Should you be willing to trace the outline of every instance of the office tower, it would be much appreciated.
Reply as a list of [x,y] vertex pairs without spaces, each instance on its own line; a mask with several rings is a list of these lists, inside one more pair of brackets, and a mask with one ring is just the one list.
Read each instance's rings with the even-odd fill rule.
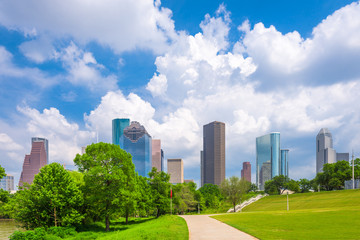
[[32,139],[32,143],[35,142],[44,142],[45,146],[45,147],[47,162],[45,163],[49,164],[49,149],[48,140],[44,138],[34,137]]
[[[259,190],[264,190],[264,186],[266,181],[270,180],[274,177],[282,174],[288,176],[288,154],[289,150],[285,149],[281,152],[280,149],[280,133],[275,132],[256,138],[256,183]],[[281,156],[283,153],[283,157]]]
[[288,166],[289,150],[287,149],[281,149],[281,159],[280,174],[285,176],[288,177]]
[[336,153],[336,161],[340,161],[342,160],[349,161],[349,153]]
[[203,126],[203,158],[202,162],[203,184],[209,183],[213,184],[220,185],[225,178],[225,124],[221,122],[215,121]]
[[326,163],[335,163],[336,161],[336,152],[334,148],[333,150],[333,144],[332,135],[328,129],[326,128],[322,128],[319,132],[316,138],[316,173],[322,172],[323,170],[323,165]]
[[241,178],[243,178],[248,181],[251,182],[251,166],[250,162],[243,162],[243,167],[241,171]]
[[167,171],[170,176],[170,180],[169,182],[173,184],[182,183],[184,182],[184,172],[183,163],[182,159],[168,159],[167,162]]
[[130,120],[128,119],[121,119],[117,118],[112,120],[112,143],[118,145],[123,149],[123,132],[125,128],[129,126],[130,122]]
[[164,152],[162,148],[161,150],[161,171],[165,171],[164,166]]
[[151,170],[152,148],[152,140],[151,136],[147,133],[146,129],[136,121],[132,121],[130,125],[124,129],[122,139],[123,137],[123,149],[128,152],[132,155],[132,160],[135,166],[135,170],[137,171],[139,175],[146,177]]
[[152,142],[152,168],[154,167],[156,168],[158,172],[163,171],[162,166],[162,161],[163,153],[161,147],[161,140],[159,139],[153,139]]
[[21,174],[19,182],[19,186],[23,186],[23,182],[24,183],[32,184],[34,177],[38,172],[39,174],[40,169],[47,164],[47,154],[45,149],[46,147],[45,143],[48,141],[45,139],[47,141],[32,141],[32,147],[30,155],[25,155],[25,157]]
[[10,175],[8,175],[4,177],[0,180],[0,189],[2,189],[6,191],[10,191],[8,192],[14,191],[14,176]]
[[204,186],[204,168],[203,155],[203,151],[200,151],[200,160],[201,158],[200,165],[201,181],[201,187]]

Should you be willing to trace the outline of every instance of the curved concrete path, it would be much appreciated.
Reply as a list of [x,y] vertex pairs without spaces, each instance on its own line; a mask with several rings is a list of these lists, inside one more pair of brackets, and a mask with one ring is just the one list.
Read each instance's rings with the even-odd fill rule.
[[208,217],[212,215],[182,215],[181,217],[185,219],[187,223],[189,231],[189,240],[199,240],[203,239],[206,240],[213,239],[220,240],[222,239],[227,240],[231,239],[244,240],[252,240],[257,239],[250,235],[240,231],[239,230],[217,220],[210,217]]

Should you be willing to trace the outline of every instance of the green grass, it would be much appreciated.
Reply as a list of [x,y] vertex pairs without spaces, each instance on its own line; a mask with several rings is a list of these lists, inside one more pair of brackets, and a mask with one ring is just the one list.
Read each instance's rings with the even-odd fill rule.
[[230,214],[214,216],[213,217],[260,239],[360,239],[360,190],[347,190],[345,191],[338,191],[314,193],[298,194],[289,195],[290,211],[286,211],[286,196],[270,196],[262,199],[244,208],[242,213]]
[[104,227],[102,223],[98,223],[88,227],[81,232],[74,236],[66,239],[70,240],[91,239],[107,240],[114,239],[114,240],[119,239],[161,239],[182,240],[189,239],[189,235],[187,225],[184,219],[180,217],[176,216],[170,216],[168,215],[157,218],[141,219],[135,219],[127,225],[122,221],[112,222],[110,232],[104,232]]

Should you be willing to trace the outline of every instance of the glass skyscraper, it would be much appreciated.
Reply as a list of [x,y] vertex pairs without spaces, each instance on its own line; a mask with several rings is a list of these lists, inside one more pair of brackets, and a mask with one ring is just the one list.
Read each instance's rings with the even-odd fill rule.
[[123,132],[125,128],[129,126],[130,122],[130,120],[128,119],[118,119],[118,118],[112,120],[112,143],[118,145],[123,149]]
[[281,149],[281,175],[288,176],[288,164],[289,150],[287,149]]
[[134,120],[129,126],[124,129],[122,139],[123,149],[132,155],[132,160],[135,166],[135,169],[139,175],[146,177],[151,170],[152,162],[152,138],[147,132],[144,127]]
[[288,176],[288,154],[289,150],[280,150],[280,133],[275,132],[256,138],[256,181],[257,185],[260,190],[264,190],[264,186],[266,181],[270,180],[274,177],[278,175],[283,175]]

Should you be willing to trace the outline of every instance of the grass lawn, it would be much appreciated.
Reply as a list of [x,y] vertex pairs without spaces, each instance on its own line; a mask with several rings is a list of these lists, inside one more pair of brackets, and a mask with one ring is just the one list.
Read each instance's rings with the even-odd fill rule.
[[262,199],[244,208],[242,213],[230,214],[214,216],[213,217],[230,225],[261,239],[360,239],[360,190],[345,190],[343,191],[338,191],[289,195],[290,211],[286,211],[286,196],[270,196]]
[[168,215],[157,218],[141,219],[135,219],[127,225],[122,221],[116,222],[112,222],[110,226],[110,232],[104,232],[105,227],[101,224],[91,226],[74,236],[65,239],[71,240],[88,239],[97,239],[102,240],[109,239],[164,239],[183,240],[189,239],[189,235],[187,225],[184,219],[180,217],[176,216],[171,216]]

